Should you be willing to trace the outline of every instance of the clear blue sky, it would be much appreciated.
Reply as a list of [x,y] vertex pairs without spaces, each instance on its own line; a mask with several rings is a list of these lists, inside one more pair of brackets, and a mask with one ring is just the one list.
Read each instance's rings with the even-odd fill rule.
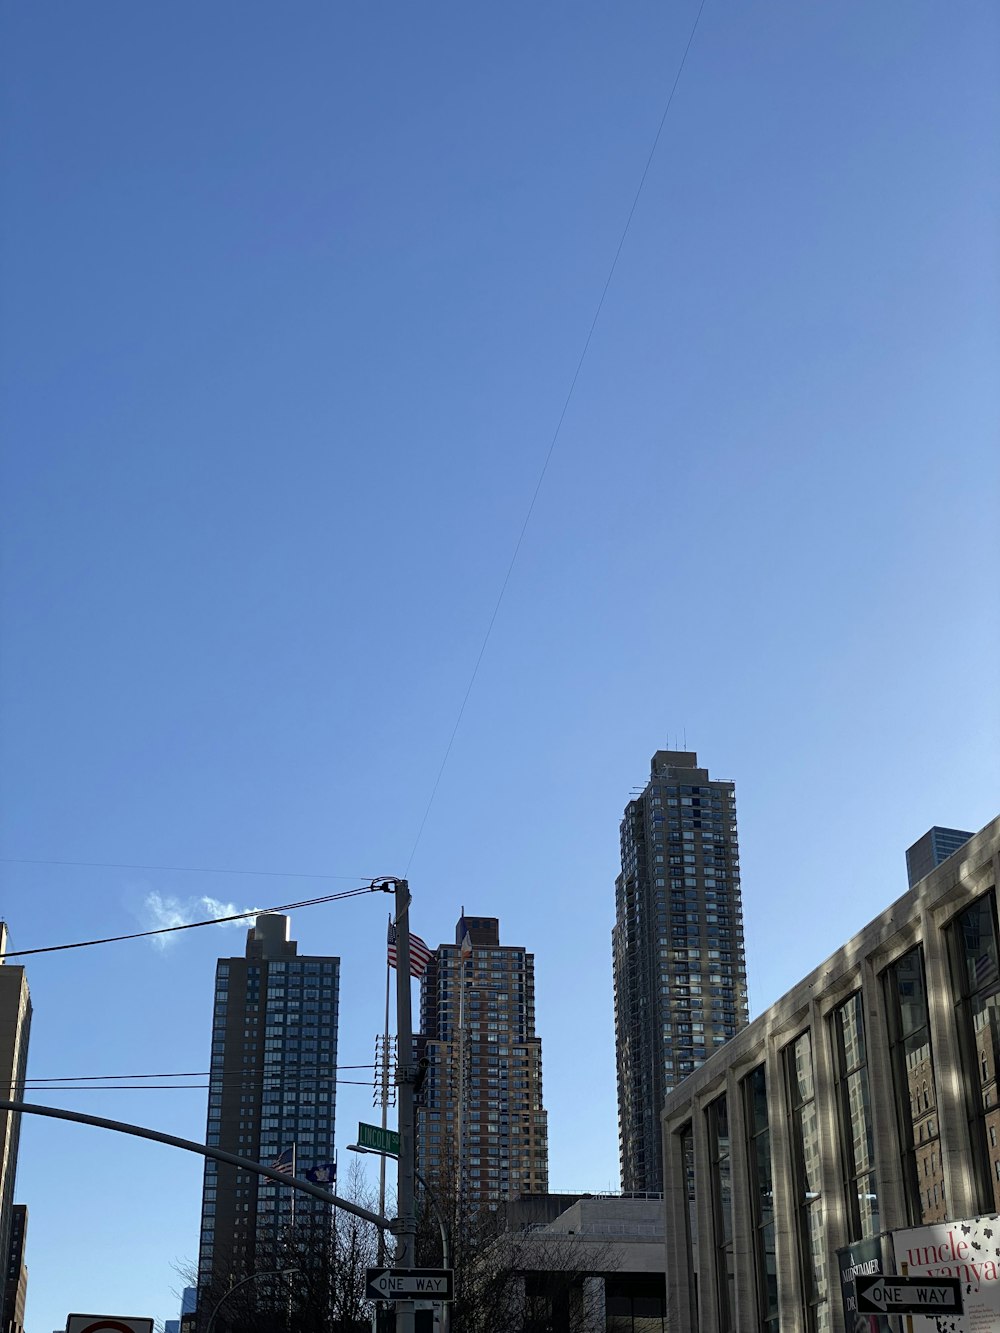
[[[534,949],[554,1189],[615,1187],[618,1176],[609,936],[621,809],[657,748],[686,740],[717,775],[737,780],[752,1007],[757,1013],[905,888],[903,849],[934,822],[977,829],[998,811],[999,331],[1000,19],[986,0],[707,3],[448,764],[415,853],[423,814],[696,13],[695,3],[59,4],[8,4],[0,15],[3,513],[3,913],[20,948],[142,928],[152,893],[195,913],[205,895],[243,907],[290,901],[326,887],[285,872],[356,876],[410,871],[416,929],[433,944],[450,937],[460,909],[499,916],[504,940]],[[167,1150],[39,1121],[25,1125],[17,1196],[29,1204],[30,1333],[51,1333],[71,1310],[175,1316],[173,1263],[196,1255],[200,1167]],[[32,960],[34,1076],[205,1069],[214,958],[243,951],[241,931],[188,934],[164,951],[142,943]],[[305,951],[342,954],[341,1058],[370,1061],[382,1005],[385,901],[375,898],[297,913],[293,928]],[[204,1092],[64,1093],[62,1103],[201,1136]],[[20,863],[27,859],[277,871],[277,878]],[[368,1090],[341,1087],[338,1144],[372,1113]]]

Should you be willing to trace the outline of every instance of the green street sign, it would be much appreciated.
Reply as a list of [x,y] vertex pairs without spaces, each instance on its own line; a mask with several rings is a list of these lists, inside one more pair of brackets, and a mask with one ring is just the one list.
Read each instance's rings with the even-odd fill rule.
[[358,1133],[358,1145],[375,1152],[398,1156],[400,1151],[400,1137],[397,1131],[386,1129],[380,1127],[359,1122]]

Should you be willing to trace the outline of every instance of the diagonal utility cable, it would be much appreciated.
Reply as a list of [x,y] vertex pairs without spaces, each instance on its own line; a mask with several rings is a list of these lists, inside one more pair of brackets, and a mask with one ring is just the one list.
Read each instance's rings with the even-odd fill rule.
[[274,912],[282,912],[335,902],[365,895],[376,890],[374,884],[339,893],[266,908],[255,908],[232,914],[138,932],[23,950],[11,950],[4,953],[3,959],[58,952],[163,935],[214,925],[229,923]]
[[404,873],[405,879],[420,841],[488,644],[557,442],[626,240],[692,44],[707,0],[701,0],[672,84],[606,278],[539,474],[464,695],[412,847]]

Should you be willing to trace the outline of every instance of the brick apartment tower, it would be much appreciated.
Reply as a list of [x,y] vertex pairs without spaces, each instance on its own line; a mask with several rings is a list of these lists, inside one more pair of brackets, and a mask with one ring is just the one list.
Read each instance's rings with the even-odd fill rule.
[[616,922],[612,932],[621,1179],[625,1192],[661,1192],[663,1183],[660,1113],[666,1093],[749,1021],[734,783],[709,777],[693,752],[658,751],[652,758],[650,780],[642,792],[627,803],[620,828],[622,870],[616,881]]
[[457,925],[454,945],[441,945],[433,952],[421,984],[421,1032],[418,1043],[429,1064],[417,1105],[417,1163],[422,1175],[450,1190],[459,1183],[468,1202],[475,1204],[548,1191],[547,1119],[543,1105],[541,1039],[535,1034],[534,957],[520,946],[500,946],[499,919],[462,914]]

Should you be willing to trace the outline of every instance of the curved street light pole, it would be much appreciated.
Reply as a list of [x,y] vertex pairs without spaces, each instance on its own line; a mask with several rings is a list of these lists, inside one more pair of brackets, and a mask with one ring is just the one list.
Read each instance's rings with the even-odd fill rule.
[[230,1287],[217,1302],[210,1315],[204,1333],[211,1333],[214,1322],[220,1308],[236,1291],[252,1282],[264,1277],[273,1276],[285,1277],[301,1272],[296,1268],[282,1270],[271,1270],[252,1274]]

